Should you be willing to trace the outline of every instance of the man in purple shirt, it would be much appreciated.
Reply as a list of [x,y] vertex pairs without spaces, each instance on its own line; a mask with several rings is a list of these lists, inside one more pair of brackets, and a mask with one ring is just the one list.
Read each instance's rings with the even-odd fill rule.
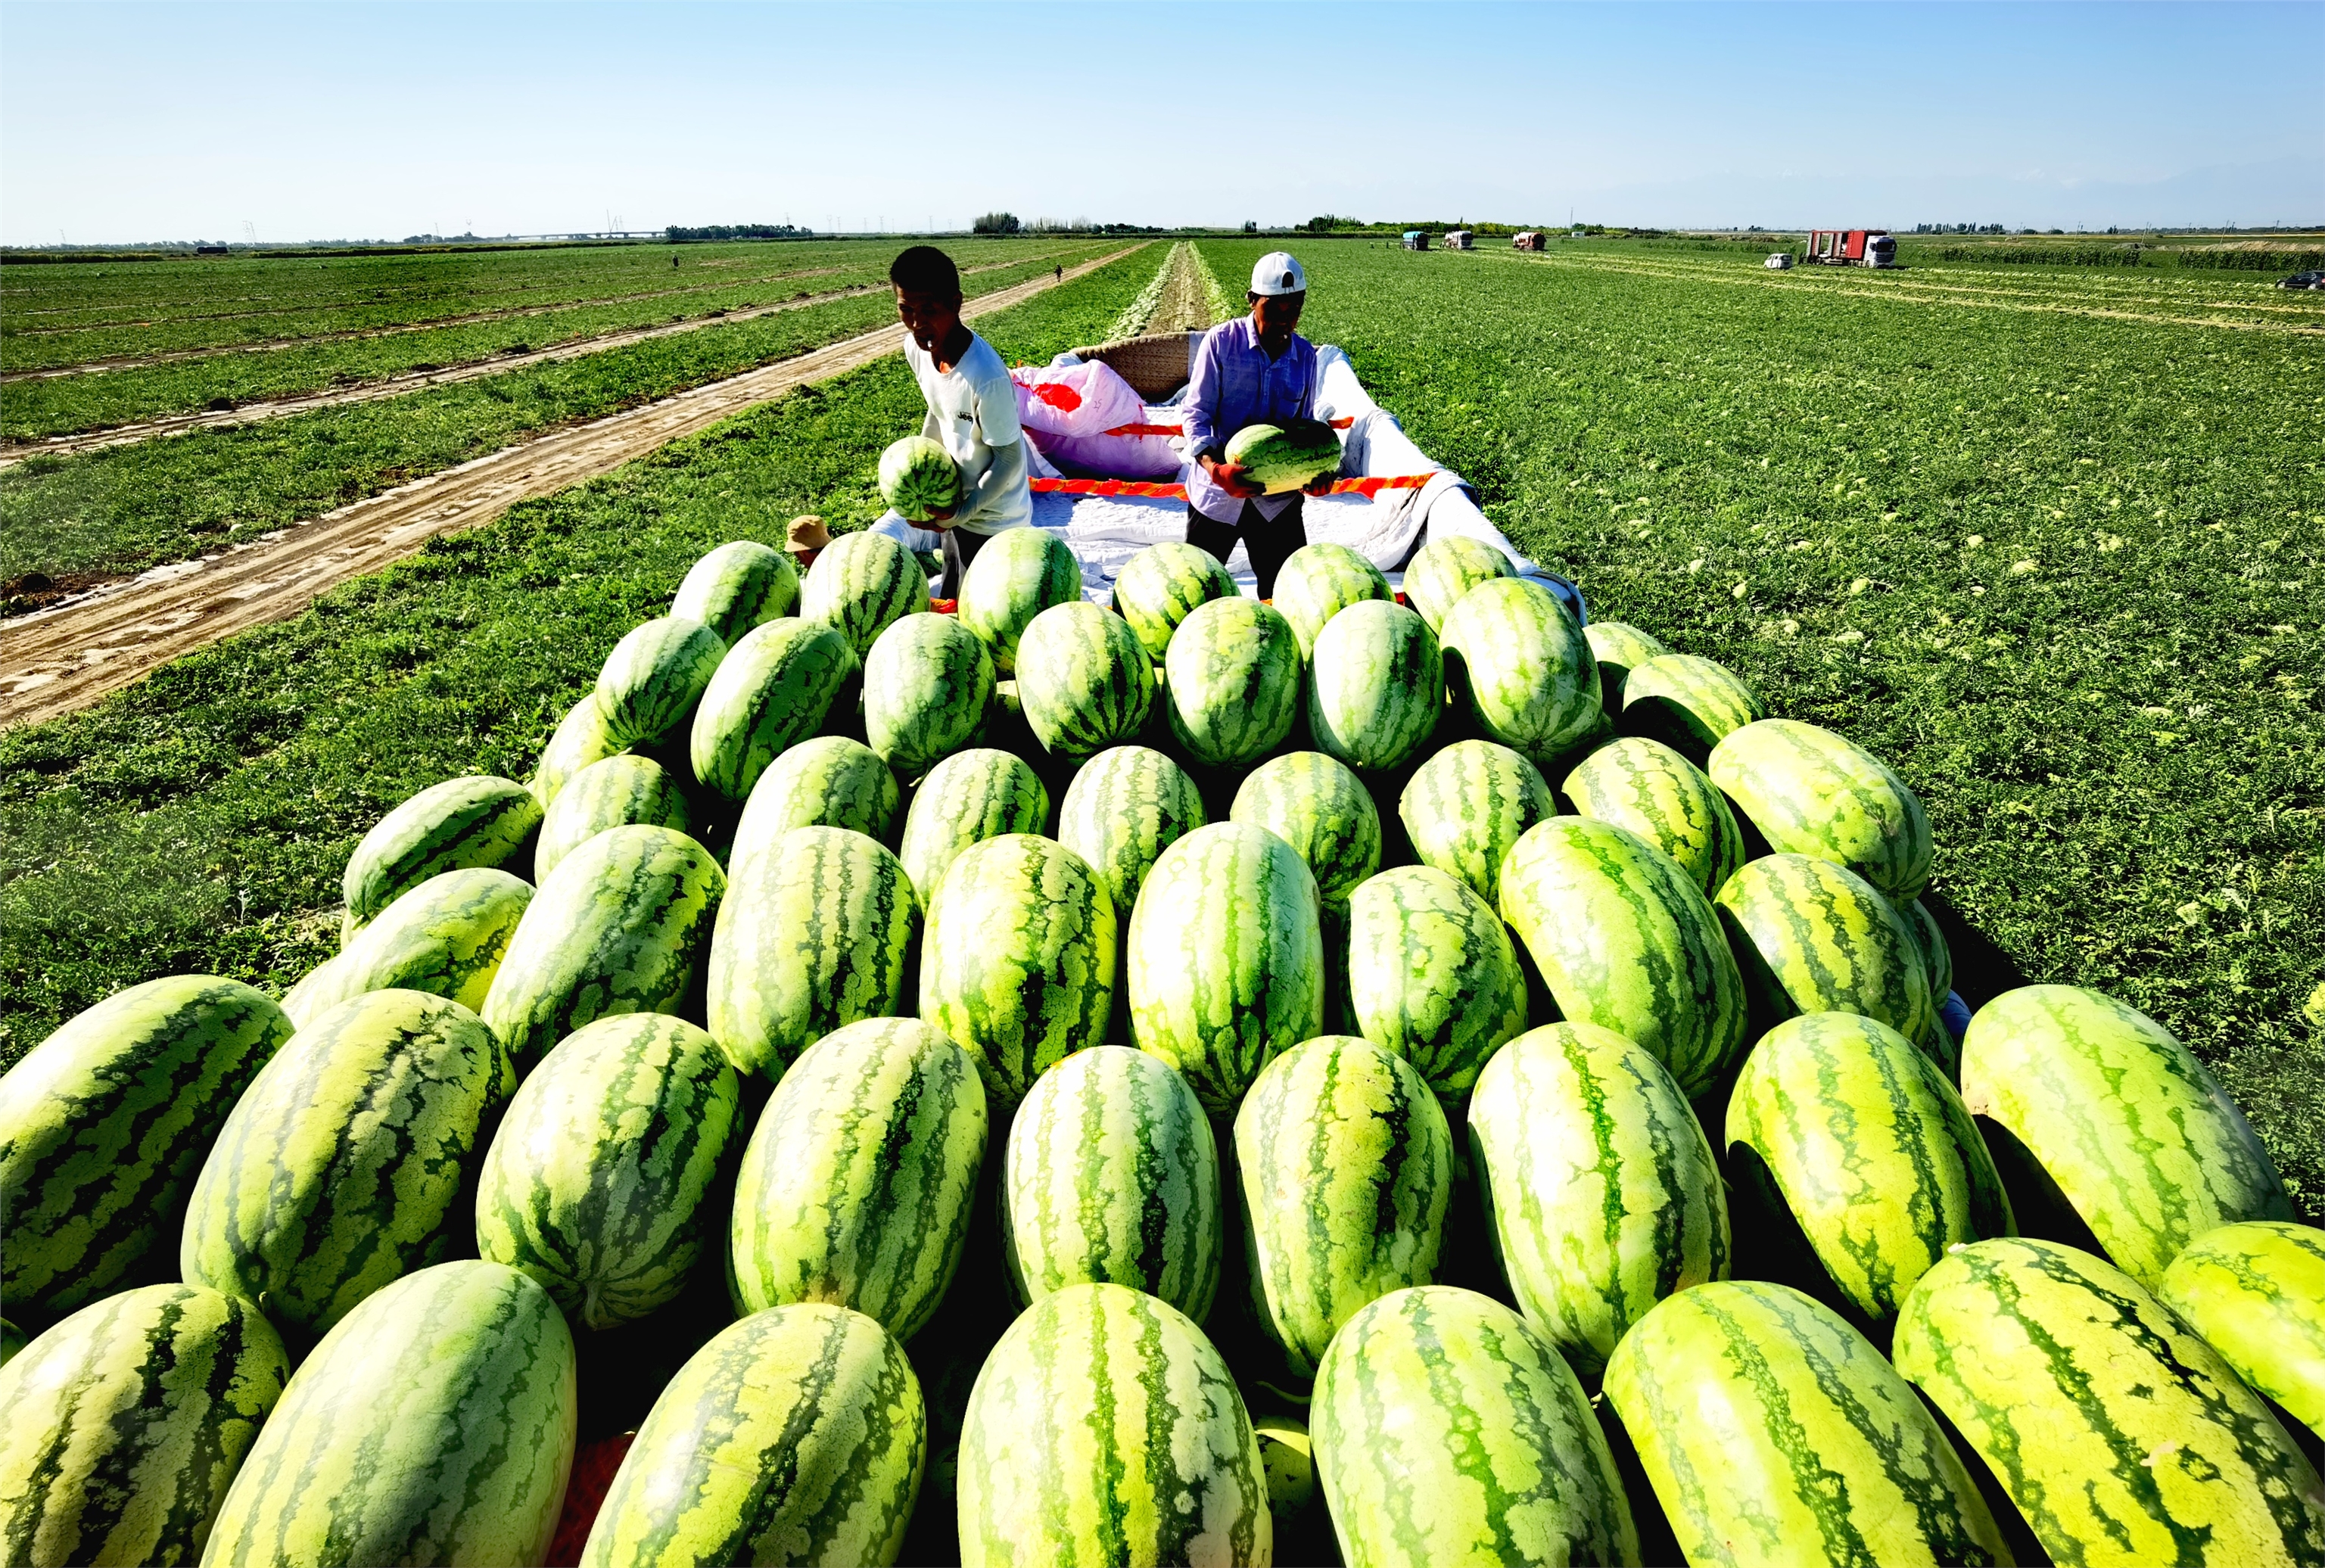
[[[1185,484],[1189,501],[1187,540],[1225,563],[1240,536],[1255,578],[1258,598],[1272,598],[1277,572],[1285,560],[1305,543],[1301,493],[1268,496],[1225,457],[1226,443],[1240,430],[1259,422],[1283,427],[1311,419],[1318,376],[1315,347],[1295,331],[1305,301],[1305,272],[1290,255],[1274,251],[1256,263],[1247,297],[1252,314],[1211,329],[1196,349],[1181,422],[1194,460]],[[1307,487],[1307,494],[1324,494],[1332,480],[1327,474]]]

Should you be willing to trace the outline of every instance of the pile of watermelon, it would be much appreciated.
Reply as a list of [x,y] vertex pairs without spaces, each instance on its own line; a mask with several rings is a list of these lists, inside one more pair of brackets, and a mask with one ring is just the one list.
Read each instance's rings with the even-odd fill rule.
[[1310,545],[1261,604],[1199,549],[1161,543],[1130,562],[1103,608],[1058,538],[1026,529],[989,541],[944,616],[907,551],[872,533],[839,539],[801,580],[784,554],[743,542],[708,555],[559,725],[531,781],[450,778],[389,812],[347,865],[344,949],[278,1000],[230,979],[183,975],[128,988],[67,1024],[0,1081],[0,1196],[10,1356],[0,1374],[0,1559],[9,1563],[1877,1563],[2325,1561],[2325,1234],[2298,1225],[2271,1161],[2216,1081],[2162,1026],[2102,994],[2034,985],[1964,1009],[1926,889],[1933,849],[1922,804],[1889,765],[1838,733],[1777,716],[1732,672],[1619,624],[1584,625],[1487,546],[1448,538],[1413,560],[1402,595],[1349,550]]

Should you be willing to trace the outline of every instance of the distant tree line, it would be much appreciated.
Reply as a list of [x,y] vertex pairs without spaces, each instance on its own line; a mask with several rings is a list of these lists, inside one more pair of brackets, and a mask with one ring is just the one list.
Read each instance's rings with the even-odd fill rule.
[[801,238],[811,237],[814,232],[811,227],[783,224],[718,225],[698,227],[668,226],[666,233],[671,243],[690,243],[739,240]]

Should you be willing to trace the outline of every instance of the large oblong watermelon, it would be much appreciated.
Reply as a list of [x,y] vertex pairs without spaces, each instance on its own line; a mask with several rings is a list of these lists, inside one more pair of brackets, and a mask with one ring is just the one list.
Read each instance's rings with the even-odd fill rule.
[[1419,861],[1463,880],[1491,905],[1498,907],[1501,870],[1509,849],[1537,821],[1558,813],[1556,801],[1537,766],[1520,752],[1487,740],[1468,739],[1442,747],[1417,769],[1400,795],[1398,813]]
[[2242,1221],[2206,1231],[2181,1251],[2163,1275],[2156,1295],[2218,1352],[2248,1385],[2274,1401],[2320,1437],[2325,1437],[2325,1231],[2289,1221]]
[[672,617],[703,624],[730,647],[754,627],[793,614],[799,596],[801,577],[790,555],[756,541],[734,541],[708,552],[690,569],[675,594],[671,611]]
[[1914,899],[1927,885],[1932,852],[1930,825],[1922,802],[1896,773],[1871,753],[1829,730],[1792,719],[1760,719],[1733,731],[1711,751],[1706,772],[1774,849],[1826,858],[1848,869],[1892,899]]
[[1229,821],[1265,829],[1290,845],[1311,868],[1324,911],[1341,913],[1357,888],[1379,870],[1383,841],[1376,808],[1361,781],[1343,764],[1322,752],[1287,752],[1252,769],[1238,788],[1229,812]]
[[1579,623],[1560,599],[1539,583],[1506,577],[1475,586],[1444,614],[1438,631],[1450,702],[1465,711],[1485,737],[1517,750],[1541,765],[1586,737],[1603,717],[1596,659]]
[[885,843],[893,840],[902,793],[893,769],[865,743],[842,736],[819,736],[789,747],[761,775],[736,820],[727,863],[739,874],[751,859],[796,829],[819,825],[853,830]]
[[1658,740],[1699,764],[1728,735],[1767,716],[1758,698],[1733,673],[1712,660],[1692,655],[1667,654],[1653,657],[1631,668],[1623,679],[1620,727],[1626,734]]
[[1699,768],[1661,741],[1628,737],[1596,749],[1567,773],[1560,787],[1577,813],[1629,830],[1672,858],[1713,897],[1745,860],[1745,840],[1725,800]]
[[987,645],[997,675],[1005,678],[1015,673],[1019,643],[1031,621],[1051,608],[1080,599],[1082,580],[1079,561],[1061,536],[1038,527],[1009,528],[985,540],[961,578],[957,614],[959,623]]
[[696,709],[689,736],[689,758],[696,781],[730,801],[746,801],[768,766],[786,750],[815,735],[858,663],[844,637],[829,626],[784,617],[741,635],[710,680]]
[[1829,861],[1805,856],[1777,853],[1749,861],[1727,879],[1714,903],[1745,980],[1757,1033],[1796,1015],[1839,1011],[1873,1018],[1932,1051],[1951,1075],[1954,1053],[1937,1044],[1937,1016],[1913,936],[1888,901],[1860,878]]
[[1357,886],[1348,905],[1348,1000],[1358,1032],[1411,1062],[1446,1105],[1459,1105],[1490,1056],[1526,1028],[1528,1001],[1525,979],[1506,928],[1491,906],[1459,879],[1429,867],[1405,866],[1381,872]]
[[976,747],[950,756],[933,768],[916,791],[903,827],[899,855],[921,908],[925,912],[953,860],[971,844],[1005,833],[1041,833],[1051,807],[1046,788],[1024,760],[1005,750]]
[[568,781],[583,767],[627,749],[607,726],[593,687],[562,716],[544,747],[527,787],[545,810]]
[[1392,602],[1368,600],[1339,610],[1314,638],[1308,682],[1310,729],[1318,748],[1358,770],[1377,773],[1397,769],[1420,753],[1431,738],[1444,704],[1442,664],[1435,636],[1417,613]]
[[1135,737],[1149,717],[1155,685],[1150,656],[1126,623],[1114,612],[1077,598],[1042,611],[1026,626],[1018,651],[1017,687],[1024,719],[1042,747],[1054,754],[1076,760]]
[[903,780],[918,778],[944,758],[972,742],[983,723],[996,687],[994,667],[984,643],[953,617],[918,613],[900,619],[881,634],[864,663],[864,704],[867,745]]
[[717,635],[700,623],[672,617],[645,622],[625,636],[607,659],[597,681],[597,699],[608,732],[625,745],[653,744],[687,723],[728,649]]
[[1662,642],[1625,623],[1592,621],[1583,630],[1599,666],[1604,710],[1609,713],[1619,713],[1629,672],[1648,661],[1671,652]]
[[904,519],[914,524],[927,523],[937,511],[951,512],[958,506],[963,488],[959,466],[943,446],[925,435],[916,434],[900,439],[883,450],[878,466],[878,487],[884,500]]
[[1207,823],[1206,809],[1199,790],[1182,768],[1165,755],[1144,747],[1123,746],[1099,752],[1077,771],[1060,806],[1056,839],[1088,861],[1112,896],[1119,923],[1125,928],[1148,871],[1160,855],[1186,832]]
[[1212,599],[1236,597],[1239,590],[1221,562],[1200,547],[1180,541],[1165,541],[1147,547],[1132,557],[1114,580],[1113,608],[1129,624],[1153,661],[1162,662],[1176,628],[1197,607]]
[[1451,535],[1430,541],[1413,554],[1404,568],[1403,584],[1404,598],[1435,633],[1450,608],[1473,587],[1494,579],[1516,575],[1510,560],[1501,550],[1481,539],[1465,535]]
[[894,539],[867,531],[843,534],[820,552],[801,585],[799,614],[802,620],[831,626],[844,636],[859,660],[867,654],[880,634],[898,618],[930,608],[927,578],[912,552]]
[[691,812],[682,787],[665,767],[648,756],[625,754],[606,758],[577,772],[545,812],[533,858],[533,882],[543,882],[565,856],[597,833],[619,826],[644,823],[689,832],[692,830]]
[[473,1011],[480,1011],[514,931],[535,893],[535,887],[504,870],[471,868],[440,874],[407,892],[357,933],[345,950],[283,998],[284,1012],[301,1027],[347,998],[370,991],[401,988],[442,996]]
[[418,792],[388,812],[366,835],[350,858],[341,882],[350,934],[412,887],[445,871],[472,867],[518,868],[542,820],[542,802],[523,786],[496,776],[474,775],[451,779]]
[[1289,555],[1279,571],[1273,598],[1274,606],[1292,626],[1303,660],[1310,660],[1322,630],[1340,611],[1364,601],[1393,601],[1393,592],[1382,572],[1368,560],[1344,544],[1323,543],[1304,545]]
[[1224,454],[1227,463],[1246,469],[1246,477],[1269,495],[1285,494],[1301,489],[1319,477],[1338,471],[1343,455],[1338,438],[1329,425],[1316,420],[1296,420],[1284,428],[1261,422],[1245,426],[1227,441]]
[[1218,767],[1248,765],[1281,743],[1290,732],[1297,714],[1302,661],[1295,634],[1282,614],[1256,600],[1237,597],[1211,599],[1191,611],[1172,636],[1165,660],[1165,693],[1172,734],[1198,761]]

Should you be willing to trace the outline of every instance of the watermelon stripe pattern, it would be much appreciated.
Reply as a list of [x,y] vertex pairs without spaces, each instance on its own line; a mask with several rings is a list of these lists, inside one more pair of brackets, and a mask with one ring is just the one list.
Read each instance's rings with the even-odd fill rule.
[[1125,746],[1100,752],[1079,768],[1061,803],[1056,838],[1088,863],[1107,891],[1124,927],[1148,872],[1160,855],[1186,833],[1209,821],[1200,791],[1182,768],[1163,754],[1144,747]]
[[830,626],[847,639],[852,651],[860,661],[889,626],[908,615],[930,609],[927,580],[918,561],[903,545],[886,535],[860,532],[840,535],[819,553],[801,585],[799,615],[803,621]]
[[1904,1305],[1895,1334],[1894,1363],[1950,1419],[1984,1459],[2047,1552],[2057,1561],[2286,1565],[2325,1561],[2325,1484],[2265,1406],[2218,1357],[2131,1277],[2080,1249],[2029,1239],[1995,1239],[1955,1250],[1926,1275]]
[[473,1011],[480,1010],[509,943],[536,889],[506,871],[472,868],[441,874],[410,890],[357,933],[347,948],[283,998],[284,1012],[301,1027],[338,1003],[369,991],[401,988],[440,996]]
[[902,794],[894,775],[878,755],[862,742],[842,736],[821,736],[799,743],[780,755],[759,778],[736,821],[727,862],[739,874],[752,858],[794,830],[813,825],[846,829],[886,843],[893,841]]
[[1044,610],[1025,627],[1019,653],[1018,686],[1024,717],[1044,749],[1077,760],[1135,737],[1149,718],[1155,685],[1151,658],[1129,626],[1111,611],[1078,598]]
[[1213,599],[1191,611],[1172,636],[1164,661],[1164,693],[1172,735],[1197,761],[1213,766],[1241,766],[1255,760],[1283,742],[1298,715],[1301,682],[1301,654],[1291,625],[1278,611],[1255,600],[1237,597]]
[[885,1565],[898,1560],[925,1468],[929,1421],[917,1378],[897,1342],[864,1314],[820,1304],[799,1304],[754,1314],[725,1329],[693,1356],[659,1396],[606,1495],[580,1560],[585,1568],[658,1568],[661,1564],[780,1562]]
[[1463,880],[1489,905],[1498,908],[1501,868],[1510,849],[1527,830],[1557,812],[1556,803],[1538,767],[1519,752],[1489,741],[1469,739],[1440,748],[1417,769],[1400,796],[1399,815],[1420,862]]
[[1473,587],[1445,616],[1438,630],[1450,703],[1466,710],[1481,734],[1544,765],[1587,735],[1602,718],[1599,679],[1594,656],[1578,622],[1557,597],[1537,583],[1507,577]]
[[696,781],[730,803],[747,800],[764,771],[785,751],[815,735],[858,665],[856,654],[832,627],[786,617],[755,628],[742,636],[713,673],[694,712],[688,736],[688,757]]
[[1598,748],[1567,773],[1560,787],[1578,814],[1626,829],[1666,853],[1687,871],[1709,896],[1717,896],[1722,886],[1745,862],[1744,839],[1725,800],[1700,770],[1672,748],[1655,741],[1631,737]]
[[903,617],[883,632],[866,660],[864,673],[865,723],[868,745],[901,778],[919,778],[942,759],[969,744],[984,723],[996,681],[987,646],[954,617],[916,614]]
[[1909,899],[1894,906],[1920,951],[1934,1009],[1941,1009],[1953,987],[1953,966],[1949,945],[1936,919],[1921,899]]
[[554,1531],[574,1450],[578,1379],[571,1334],[545,1291],[527,1276],[498,1264],[467,1259],[443,1264],[396,1282],[348,1315],[301,1365],[247,1456],[222,1508],[203,1563],[209,1568],[251,1568],[286,1563],[531,1563],[542,1562]]
[[1377,874],[1357,888],[1349,906],[1348,969],[1350,1007],[1359,1033],[1412,1063],[1444,1103],[1456,1105],[1466,1096],[1490,1056],[1527,1027],[1526,980],[1506,928],[1491,907],[1464,882],[1430,867],[1402,867]]
[[592,688],[562,717],[541,755],[528,788],[545,811],[570,777],[590,764],[622,753],[626,747],[607,728]]
[[1604,711],[1612,714],[1620,711],[1628,674],[1637,666],[1670,652],[1660,641],[1625,623],[1593,621],[1584,628],[1586,637],[1599,665]]
[[1351,548],[1339,543],[1310,543],[1293,552],[1283,563],[1274,586],[1274,607],[1290,623],[1302,659],[1312,663],[1318,641],[1325,627],[1344,609],[1366,601],[1393,602],[1393,591],[1379,569]]
[[1125,620],[1154,662],[1162,660],[1176,627],[1199,606],[1216,598],[1237,597],[1239,590],[1223,565],[1201,548],[1174,540],[1146,546],[1125,564],[1113,587],[1113,609]]
[[533,858],[533,881],[543,882],[560,861],[587,840],[615,827],[643,823],[690,833],[692,828],[689,805],[678,781],[660,764],[644,756],[621,755],[594,764],[575,774],[544,813]]
[[360,927],[414,886],[443,872],[471,867],[505,868],[525,863],[523,853],[542,821],[542,804],[532,793],[508,780],[488,776],[469,776],[449,780],[421,791],[394,808],[367,832],[349,859],[341,885],[351,926]]
[[1311,869],[1323,909],[1337,915],[1345,912],[1350,895],[1379,869],[1382,842],[1377,810],[1363,783],[1342,763],[1322,752],[1294,752],[1270,759],[1249,772],[1238,788],[1229,812],[1230,821],[1266,830],[1291,846]]
[[671,610],[672,617],[703,624],[730,647],[756,626],[793,614],[800,593],[799,571],[788,554],[756,541],[734,541],[708,552],[690,568],[675,593]]
[[1083,586],[1079,562],[1062,537],[1037,527],[1012,528],[987,538],[962,577],[957,611],[959,622],[987,646],[996,674],[1005,678],[1016,673],[1020,643],[1033,620],[1051,608],[1080,600]]
[[1509,559],[1502,551],[1483,540],[1459,534],[1431,541],[1413,554],[1403,571],[1403,589],[1405,599],[1434,633],[1454,604],[1480,583],[1516,574]]
[[1737,729],[1715,747],[1706,767],[1712,781],[1746,817],[1774,851],[1803,854],[1843,866],[1893,900],[1916,898],[1927,885],[1933,849],[1928,817],[1920,799],[1885,763],[1846,738],[1813,725],[1786,719],[1763,719]]
[[1797,1015],[1836,1011],[1872,1018],[1913,1041],[1927,1042],[1937,1030],[1936,1014],[1913,936],[1888,901],[1860,878],[1828,860],[1782,853],[1762,857],[1739,868],[1718,892],[1715,906],[1742,973],[1760,1031]]
[[1785,1568],[1804,1562],[1994,1563],[2011,1560],[1995,1521],[1958,1454],[1905,1382],[1868,1342],[1830,1311],[1781,1284],[1741,1281],[1708,1283],[1669,1298],[1649,1313],[1614,1351],[1604,1388],[1639,1453],[1643,1467],[1689,1561]]
[[595,694],[608,734],[629,746],[655,743],[687,723],[728,649],[715,633],[699,622],[672,617],[648,621],[625,635],[608,656],[597,678]]
[[953,860],[970,845],[1006,833],[1041,833],[1049,815],[1050,801],[1045,786],[1024,761],[1007,751],[981,747],[957,753],[937,765],[919,787],[906,817],[899,855],[922,909],[928,908]]
[[1392,602],[1366,600],[1337,614],[1313,638],[1308,684],[1310,729],[1318,748],[1352,767],[1373,774],[1397,769],[1419,755],[1432,735],[1444,703],[1442,660],[1434,634],[1416,612]]
[[190,1564],[199,1562],[217,1511],[247,1450],[292,1373],[282,1341],[254,1307],[203,1287],[169,1284],[129,1291],[80,1309],[0,1369],[0,1560],[26,1568],[64,1568],[68,1564]]
[[1765,708],[1746,684],[1725,666],[1699,656],[1666,654],[1633,666],[1623,680],[1620,727],[1625,734],[1660,741],[1692,761],[1700,762],[1728,736],[1765,716]]
[[2249,1386],[2267,1396],[2319,1435],[2325,1436],[2325,1232],[2287,1221],[2247,1221],[2219,1227],[2199,1237],[2168,1267],[2157,1290],[2159,1298],[2210,1344]]

